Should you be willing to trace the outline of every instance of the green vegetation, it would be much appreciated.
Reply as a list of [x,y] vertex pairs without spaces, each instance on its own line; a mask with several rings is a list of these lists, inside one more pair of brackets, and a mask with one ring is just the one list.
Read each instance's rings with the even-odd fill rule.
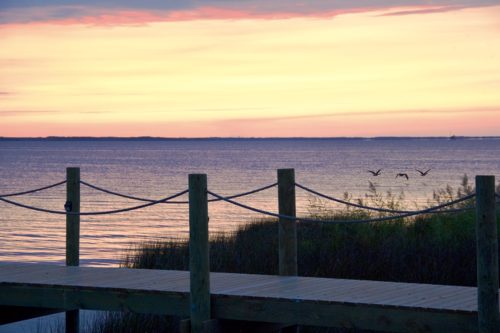
[[[299,276],[310,276],[395,281],[464,285],[475,285],[475,259],[474,212],[459,215],[431,216],[420,217],[409,223],[402,221],[377,223],[372,225],[366,224],[339,225],[335,224],[298,223],[298,258]],[[278,274],[278,228],[276,222],[264,221],[250,224],[242,227],[233,234],[214,236],[210,243],[210,255],[211,271],[266,274]],[[172,241],[165,243],[147,243],[127,257],[124,266],[134,268],[166,269],[187,270],[189,260],[188,241]]]
[[[410,219],[364,224],[298,223],[298,263],[299,275],[308,276],[409,282],[473,286],[476,282],[475,233],[475,211],[451,214],[429,214]],[[241,227],[233,233],[213,235],[210,242],[210,257],[211,271],[268,274],[278,274],[278,228],[276,220],[261,220]],[[187,270],[189,261],[188,244],[187,240],[164,242],[151,242],[138,245],[128,253],[122,266],[134,268]],[[165,317],[157,317],[128,314],[112,314],[97,323],[95,332],[168,332],[173,327],[165,328]],[[380,216],[380,213],[371,214],[357,209],[347,208],[339,211],[330,209],[322,202],[316,199],[310,203],[310,217],[331,220],[359,219]],[[379,193],[374,185],[370,184],[369,193],[358,203],[394,209],[402,209],[402,194],[397,196],[391,193]],[[468,180],[465,176],[461,188],[455,191],[450,187],[434,192],[433,205],[451,200],[473,192],[473,188],[468,184]],[[306,328],[301,332],[345,332],[345,330]],[[460,207],[470,206],[472,202],[463,202]],[[175,325],[176,320],[172,319],[169,325]],[[350,200],[348,193],[344,199]],[[139,327],[139,331],[132,328]]]

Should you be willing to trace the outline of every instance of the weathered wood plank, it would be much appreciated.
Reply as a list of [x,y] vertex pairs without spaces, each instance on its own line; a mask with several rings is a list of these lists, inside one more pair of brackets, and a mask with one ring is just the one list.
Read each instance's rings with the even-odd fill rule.
[[419,302],[426,299],[426,296],[430,294],[434,295],[443,293],[447,291],[440,288],[435,288],[432,285],[431,288],[425,288],[428,286],[422,285],[413,284],[408,286],[402,285],[398,285],[394,286],[392,290],[386,291],[382,293],[378,293],[374,292],[368,297],[364,297],[362,296],[355,300],[358,302],[366,302],[378,304],[388,304],[398,306],[407,302],[410,303]]
[[393,307],[331,303],[308,301],[301,302],[275,299],[268,299],[264,301],[260,299],[235,296],[231,297],[215,297],[212,304],[215,316],[221,318],[229,318],[235,320],[249,320],[269,322],[283,322],[300,325],[355,328],[395,332],[476,332],[476,326],[477,314],[473,312],[460,312],[414,311],[413,309]]
[[46,271],[46,265],[38,265],[34,266],[33,264],[23,264],[4,262],[6,263],[0,263],[0,266],[2,281],[6,281],[10,280],[14,281],[18,281],[23,278],[28,278],[25,274],[31,274],[36,275],[34,274],[42,273]]
[[[215,285],[219,284],[217,280],[226,281],[227,277],[233,278],[238,277],[226,289],[222,284],[212,290],[212,294],[236,295],[256,297],[281,298],[321,301],[352,302],[378,302],[382,305],[404,305],[425,303],[428,295],[437,308],[442,304],[448,301],[454,303],[462,300],[470,301],[471,297],[475,292],[475,288],[432,285],[425,285],[406,283],[390,283],[386,282],[297,277],[287,277],[241,274],[211,273]],[[139,289],[143,290],[188,292],[189,273],[184,271],[165,271],[126,269],[108,269],[89,267],[71,267],[30,264],[21,265],[11,264],[10,266],[18,270],[22,268],[22,274],[14,276],[7,274],[0,274],[1,281],[24,284],[75,285],[86,287],[125,289]],[[384,292],[379,294],[373,292],[378,288]],[[73,278],[79,274],[85,277],[81,279]],[[371,297],[366,296],[366,291],[372,291]],[[242,283],[242,288],[238,287],[236,283]],[[378,297],[386,298],[383,303]],[[30,274],[34,269],[38,274]],[[315,292],[316,286],[321,291]],[[7,272],[12,269],[1,269]],[[387,298],[387,294],[395,297]],[[459,298],[462,293],[465,298]],[[95,275],[101,278],[94,279]]]
[[246,274],[224,273],[211,273],[212,278],[213,276],[213,281],[211,281],[211,290],[217,292],[223,290],[226,292],[230,292],[252,288],[257,288],[274,282],[270,281],[269,276],[263,275],[256,275],[250,280]]
[[[106,269],[94,267],[71,267],[37,264],[22,264],[0,263],[0,268],[2,271],[0,275],[1,282],[30,283],[36,283],[41,284],[48,283],[56,285],[74,285],[87,286],[135,288],[150,290],[155,290],[163,287],[168,286],[169,290],[179,287],[180,291],[189,291],[189,272],[185,271],[165,271],[138,269],[124,269],[118,268],[110,269]],[[12,270],[16,270],[15,276],[9,273]]]
[[189,315],[189,293],[161,292],[138,290],[61,286],[10,285],[8,284],[0,284],[0,305],[23,306],[29,306],[45,308],[68,309],[82,309],[112,311],[128,311],[140,313],[167,314],[179,316],[185,316]]
[[[314,287],[312,292],[307,292],[308,288],[309,280],[302,281],[295,289],[293,287],[294,297],[303,299],[328,300],[333,297],[337,298],[342,297],[346,301],[357,301],[358,298],[367,296],[374,289],[380,290],[382,292],[386,292],[390,290],[388,285],[381,284],[379,285],[367,284],[366,281],[359,281],[345,282],[346,280],[342,282],[336,280],[334,284],[328,279],[323,279],[326,281],[321,281],[323,284],[319,293],[314,292]],[[317,282],[316,280],[312,287],[316,286]],[[361,289],[364,292],[360,292]]]
[[450,288],[449,292],[443,291],[436,295],[426,295],[424,299],[424,296],[421,301],[408,302],[408,306],[425,306],[433,308],[453,309],[457,306],[460,306],[460,308],[466,310],[467,308],[466,304],[470,304],[474,303],[476,306],[468,308],[472,311],[477,309],[477,293],[475,288],[469,289],[456,289]]

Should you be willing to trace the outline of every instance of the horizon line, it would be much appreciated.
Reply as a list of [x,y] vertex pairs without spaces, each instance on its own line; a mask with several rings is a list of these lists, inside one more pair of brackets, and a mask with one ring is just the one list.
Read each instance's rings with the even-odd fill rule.
[[296,137],[289,136],[279,137],[261,137],[257,136],[253,137],[249,136],[223,137],[219,137],[215,136],[211,137],[169,137],[147,136],[57,136],[23,137],[16,137],[0,136],[0,140],[246,140],[250,139],[261,140],[281,140],[286,139],[290,140],[297,139],[308,139],[312,140],[331,139],[500,139],[500,136],[493,135],[489,136],[463,135],[451,135],[447,136],[443,135],[441,136],[339,136],[317,137],[296,136]]

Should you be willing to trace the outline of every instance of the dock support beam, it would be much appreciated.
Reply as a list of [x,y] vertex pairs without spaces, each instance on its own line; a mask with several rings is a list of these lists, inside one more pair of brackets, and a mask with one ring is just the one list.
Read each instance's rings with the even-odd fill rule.
[[[80,226],[80,216],[67,214],[66,217],[66,266],[79,266],[79,248]],[[79,213],[80,211],[80,169],[75,167],[70,167],[66,169],[67,177],[67,181],[66,185],[67,191],[67,197],[65,207],[66,212]],[[66,311],[66,333],[79,333],[79,310]]]
[[495,200],[495,176],[476,176],[476,222],[477,256],[477,283],[478,305],[478,333],[499,333],[499,293],[498,295],[499,283],[498,252],[498,243]]
[[208,221],[207,180],[207,176],[204,174],[189,174],[189,223],[190,233],[189,247],[190,259],[189,263],[190,275],[190,321],[191,333],[200,333],[206,330],[206,322],[210,320],[211,313],[210,298],[209,263]]

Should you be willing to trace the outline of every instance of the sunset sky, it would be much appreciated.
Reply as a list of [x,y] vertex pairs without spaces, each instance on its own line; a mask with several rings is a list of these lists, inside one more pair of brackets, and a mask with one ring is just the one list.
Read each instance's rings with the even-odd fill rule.
[[464,0],[460,1],[374,0],[312,0],[154,1],[0,0],[0,136],[154,136],[171,137],[380,136],[399,136],[500,135],[500,1]]

